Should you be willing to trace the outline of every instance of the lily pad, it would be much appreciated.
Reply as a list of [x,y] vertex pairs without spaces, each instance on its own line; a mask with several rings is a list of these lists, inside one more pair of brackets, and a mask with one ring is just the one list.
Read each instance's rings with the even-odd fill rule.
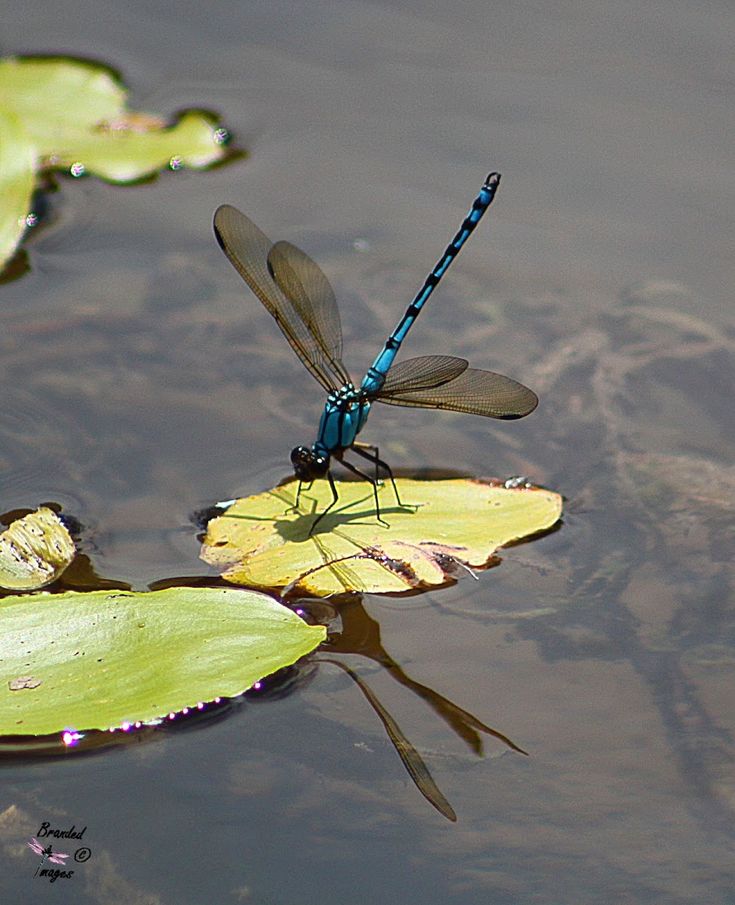
[[35,153],[27,139],[22,123],[17,115],[3,109],[0,104],[0,196],[2,203],[0,210],[0,270],[12,255],[25,231],[27,225],[26,218],[30,210],[35,178]]
[[58,516],[49,508],[41,507],[36,511],[14,521],[0,536],[0,588],[25,591],[39,589],[55,581],[71,563],[75,555],[75,545],[67,529]]
[[327,635],[323,626],[311,626],[265,594],[229,588],[173,588],[154,592],[105,592],[46,594],[6,599],[0,606],[0,735],[47,735],[72,727],[78,731],[123,727],[164,718],[167,714],[219,698],[237,696],[261,679],[312,651]]
[[562,497],[555,492],[527,485],[515,486],[469,479],[426,481],[400,479],[396,481],[401,499],[411,506],[398,507],[390,483],[380,487],[381,513],[389,527],[377,523],[372,487],[364,482],[336,482],[340,500],[320,522],[316,534],[309,536],[310,527],[333,498],[327,481],[315,481],[309,491],[302,491],[299,511],[294,510],[296,482],[234,502],[223,515],[209,521],[200,556],[232,583],[261,588],[285,588],[322,596],[355,591],[362,592],[395,593],[444,584],[452,578],[458,564],[478,568],[486,566],[498,548],[552,527],[562,515]]
[[10,259],[23,233],[30,212],[32,192],[40,170],[64,170],[75,176],[92,174],[115,183],[128,183],[148,178],[161,169],[203,168],[224,159],[227,134],[211,113],[195,110],[185,111],[172,126],[156,115],[126,109],[127,90],[107,67],[74,58],[11,58],[0,59],[0,193],[4,203],[0,212],[0,268]]

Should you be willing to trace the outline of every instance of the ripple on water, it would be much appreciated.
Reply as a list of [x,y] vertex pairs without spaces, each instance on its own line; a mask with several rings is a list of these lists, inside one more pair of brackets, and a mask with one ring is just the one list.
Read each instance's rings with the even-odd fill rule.
[[53,499],[63,505],[77,501],[68,491],[77,484],[79,467],[74,438],[80,427],[73,422],[73,411],[60,412],[53,405],[28,389],[11,387],[4,388],[0,424],[0,495],[3,509],[26,505],[35,505],[38,501]]

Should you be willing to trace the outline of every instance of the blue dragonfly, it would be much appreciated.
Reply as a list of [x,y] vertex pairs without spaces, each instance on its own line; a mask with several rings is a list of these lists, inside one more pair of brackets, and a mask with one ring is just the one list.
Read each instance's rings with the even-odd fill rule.
[[[512,379],[493,372],[471,368],[466,359],[445,355],[427,355],[394,364],[394,359],[417,316],[493,200],[500,181],[499,173],[490,173],[461,226],[357,387],[342,362],[342,330],[334,291],[317,264],[302,251],[285,240],[272,243],[249,218],[230,205],[221,205],[214,214],[214,231],[222,250],[274,319],[303,364],[328,394],[315,441],[311,447],[299,446],[291,451],[291,460],[299,485],[295,505],[297,509],[303,484],[327,477],[334,498],[311,525],[309,535],[336,503],[339,497],[330,468],[332,458],[373,485],[377,522],[388,525],[381,517],[377,489],[380,468],[389,476],[399,506],[403,508],[390,467],[379,456],[378,448],[356,440],[365,425],[373,402],[403,406],[450,410],[501,419],[518,419],[532,412],[539,400],[531,390]],[[375,477],[365,474],[343,456],[349,450],[372,462]]]

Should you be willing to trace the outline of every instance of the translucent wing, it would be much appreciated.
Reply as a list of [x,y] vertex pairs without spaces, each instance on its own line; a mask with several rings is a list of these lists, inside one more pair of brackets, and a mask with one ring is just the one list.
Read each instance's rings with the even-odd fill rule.
[[391,368],[378,395],[381,400],[386,396],[391,396],[435,388],[455,379],[469,367],[469,363],[464,359],[446,355],[431,355],[418,357],[399,362]]
[[44,855],[44,848],[42,844],[38,841],[36,837],[32,837],[31,840],[27,842],[28,846],[38,855]]
[[294,350],[315,379],[328,391],[338,389],[345,383],[346,371],[341,361],[341,332],[338,312],[331,287],[315,263],[287,243],[279,243],[277,249],[249,218],[230,205],[222,205],[214,214],[214,230],[220,246],[238,272],[274,318]]
[[448,410],[502,419],[515,419],[523,417],[535,409],[539,399],[530,389],[508,377],[489,371],[467,368],[455,378],[433,388],[417,389],[412,387],[394,386],[386,391],[387,382],[376,397],[377,401],[394,405]]
[[333,290],[326,277],[316,263],[305,253],[289,242],[279,241],[274,244],[268,256],[269,268],[275,281],[292,304],[297,313],[318,345],[324,360],[339,376],[343,384],[351,380],[342,363],[342,334],[339,312]]
[[58,852],[53,852],[49,857],[49,862],[57,864],[64,865],[67,858],[69,858],[69,854]]

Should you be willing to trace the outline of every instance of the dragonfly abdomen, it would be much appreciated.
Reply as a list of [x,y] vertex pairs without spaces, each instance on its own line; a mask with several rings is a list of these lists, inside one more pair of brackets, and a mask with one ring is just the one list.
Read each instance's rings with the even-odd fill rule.
[[377,396],[383,385],[402,343],[424,305],[467,240],[492,202],[500,181],[500,173],[490,173],[481,190],[455,236],[426,279],[423,285],[384,345],[362,381],[362,389],[371,396]]

